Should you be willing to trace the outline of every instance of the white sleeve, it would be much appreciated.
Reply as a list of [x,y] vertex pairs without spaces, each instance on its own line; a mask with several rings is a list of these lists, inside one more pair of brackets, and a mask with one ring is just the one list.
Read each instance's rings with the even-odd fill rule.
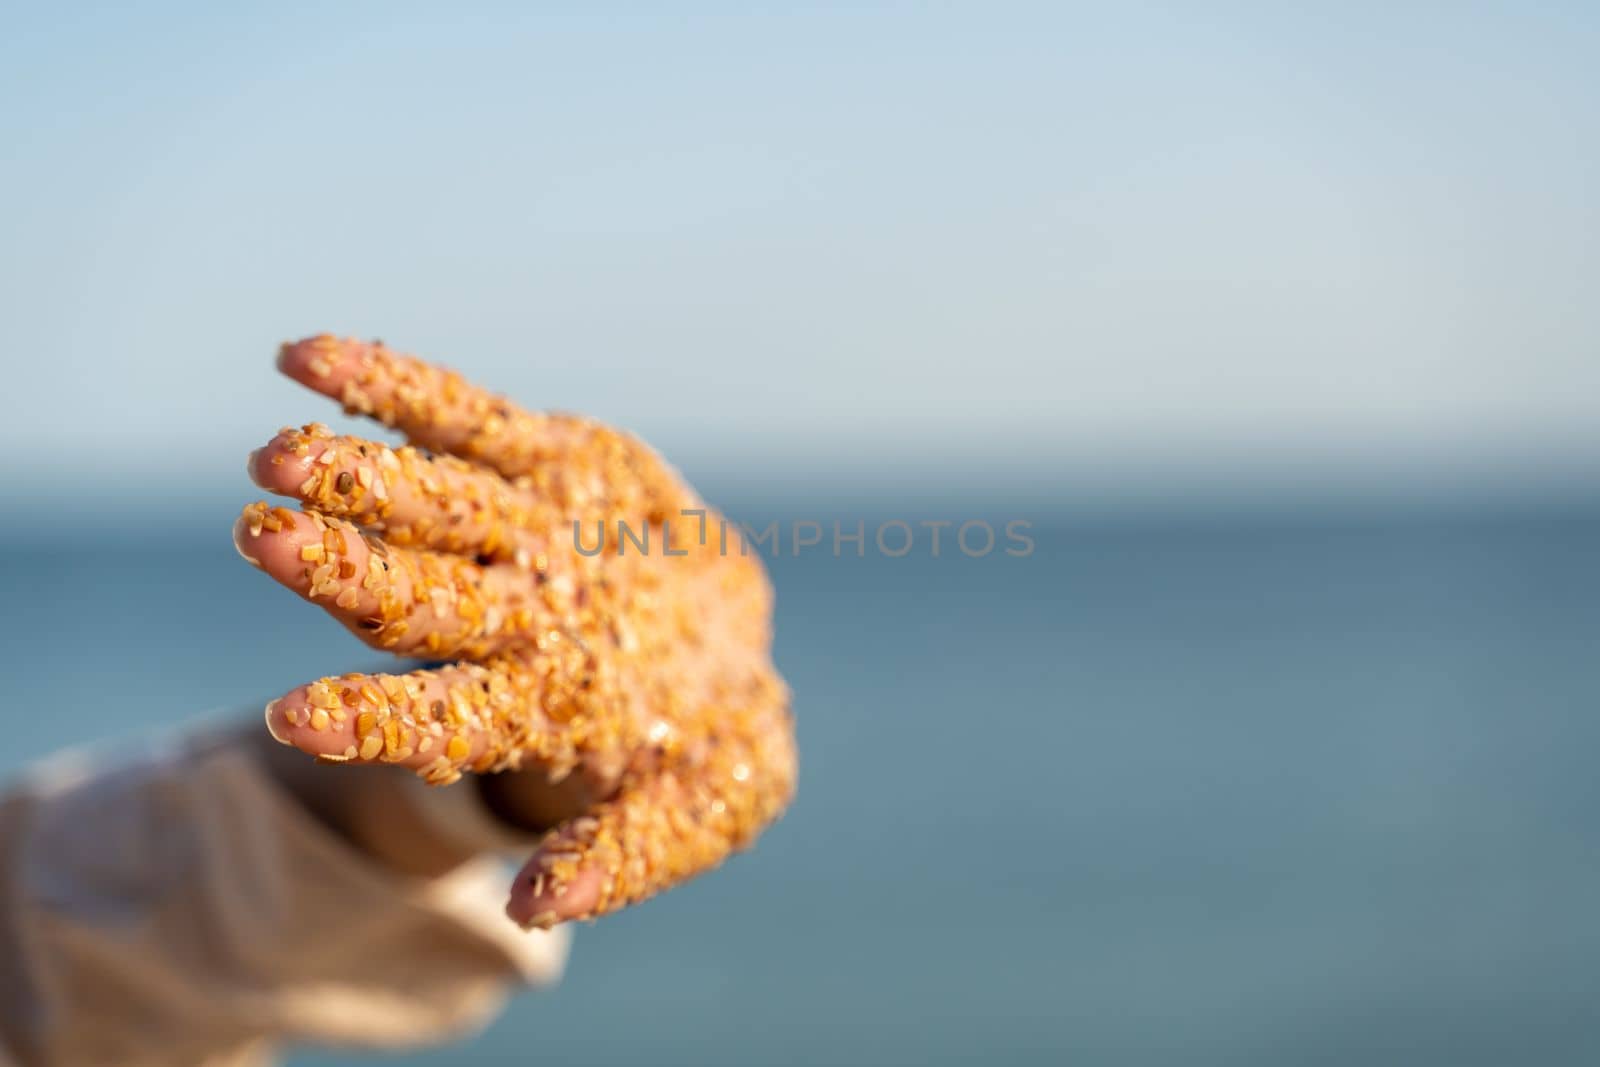
[[316,822],[235,744],[192,745],[181,757],[121,758],[108,770],[71,755],[48,762],[0,798],[0,1064],[154,1066],[259,1062],[282,1042],[396,1049],[441,1041],[486,1023],[513,985],[553,983],[565,964],[567,932],[523,932],[502,914],[509,874],[495,858],[478,859],[437,880],[417,880],[383,870]]

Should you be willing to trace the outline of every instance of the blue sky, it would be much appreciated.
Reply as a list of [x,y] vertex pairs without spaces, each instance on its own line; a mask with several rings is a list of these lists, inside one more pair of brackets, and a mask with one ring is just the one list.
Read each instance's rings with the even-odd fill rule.
[[531,404],[587,411],[636,429],[691,469],[772,469],[846,477],[965,463],[972,473],[1301,470],[1375,472],[1467,466],[1512,478],[1600,460],[1600,15],[1554,5],[1070,5],[586,6],[472,5],[69,6],[5,6],[0,44],[0,344],[7,366],[0,444],[61,481],[107,479],[150,469],[149,453],[177,477],[237,479],[244,452],[281,424],[328,414],[269,371],[277,341],[323,329],[372,335],[442,360]]

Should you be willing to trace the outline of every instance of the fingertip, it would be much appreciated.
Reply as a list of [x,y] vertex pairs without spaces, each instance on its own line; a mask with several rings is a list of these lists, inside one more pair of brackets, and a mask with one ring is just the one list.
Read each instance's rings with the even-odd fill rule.
[[250,452],[247,462],[247,474],[257,486],[271,492],[281,492],[271,479],[275,469],[271,461],[272,454],[282,454],[277,450],[278,439],[274,438],[271,442]]
[[324,350],[334,348],[338,342],[332,335],[324,333],[294,341],[286,341],[279,347],[276,364],[278,369],[286,375],[297,380],[313,374],[309,364],[318,358]]
[[286,376],[320,393],[336,395],[347,373],[355,343],[342,340],[330,334],[324,333],[297,341],[287,342],[280,346],[277,357],[277,368]]
[[521,869],[512,885],[505,910],[508,917],[524,929],[548,929],[560,923],[588,917],[593,914],[599,903],[605,874],[598,867],[590,866],[581,867],[568,879],[563,880],[543,866],[544,853],[540,851]]
[[318,707],[312,699],[311,686],[305,685],[294,689],[268,704],[265,710],[265,720],[268,731],[275,740],[309,755],[321,758],[353,759],[358,751],[354,743],[352,717],[346,709]]
[[262,489],[282,496],[295,496],[308,475],[313,461],[309,455],[296,454],[285,435],[281,432],[265,445],[251,453],[247,467],[248,475]]
[[270,518],[277,520],[276,529],[252,523],[250,514],[243,515],[235,525],[235,542],[240,551],[277,580],[299,590],[306,565],[300,558],[300,547],[317,539],[316,530],[286,509],[280,509],[270,514]]
[[273,508],[263,500],[245,506],[232,525],[232,540],[239,555],[255,567],[271,573],[274,540],[286,529],[293,526],[292,514],[285,509]]

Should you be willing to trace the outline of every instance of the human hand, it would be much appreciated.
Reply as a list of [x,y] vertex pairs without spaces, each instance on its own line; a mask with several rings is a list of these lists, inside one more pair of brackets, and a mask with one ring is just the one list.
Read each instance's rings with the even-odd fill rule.
[[235,523],[234,540],[245,559],[331,615],[369,645],[401,655],[456,661],[437,669],[330,677],[296,688],[267,706],[268,727],[277,740],[333,763],[402,765],[443,786],[468,773],[491,775],[499,807],[558,817],[514,881],[506,911],[522,925],[542,927],[614,911],[717,865],[779,816],[793,791],[797,762],[786,688],[770,661],[771,592],[758,558],[653,452],[634,439],[577,416],[529,413],[438,368],[371,343],[320,336],[282,347],[279,369],[308,387],[402,432],[412,444],[398,449],[312,425],[283,431],[250,458],[251,476],[262,488],[301,501],[304,511],[252,503]]

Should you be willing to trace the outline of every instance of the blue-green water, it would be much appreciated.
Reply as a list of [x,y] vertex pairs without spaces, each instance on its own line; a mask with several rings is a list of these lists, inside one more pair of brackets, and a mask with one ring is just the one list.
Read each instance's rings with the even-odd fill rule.
[[[470,1043],[398,1061],[437,1064],[961,1064],[1600,1063],[1600,777],[1600,516],[1556,511],[1467,511],[1065,521],[1036,526],[1033,557],[835,558],[823,551],[773,562],[780,606],[778,658],[795,691],[804,770],[797,806],[753,853],[685,889],[579,932],[568,979],[558,991],[520,997],[501,1021]],[[353,642],[232,556],[225,513],[216,523],[142,522],[130,548],[97,547],[93,530],[7,542],[0,557],[13,767],[60,746],[257,699],[311,675],[370,662]],[[299,1064],[350,1062],[346,1057],[307,1052]]]

